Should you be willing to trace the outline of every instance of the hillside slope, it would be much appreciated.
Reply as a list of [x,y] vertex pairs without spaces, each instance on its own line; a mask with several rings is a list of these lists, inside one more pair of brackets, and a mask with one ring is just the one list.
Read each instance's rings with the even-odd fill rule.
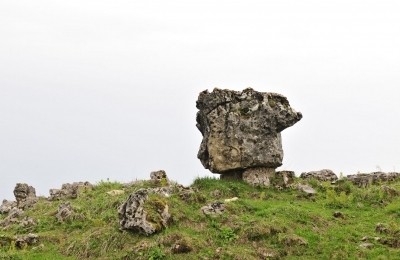
[[[362,259],[400,259],[400,198],[397,192],[389,192],[384,186],[400,192],[400,182],[377,184],[363,189],[355,187],[349,181],[343,181],[334,186],[327,182],[320,182],[313,179],[307,183],[318,191],[316,195],[310,195],[293,188],[281,190],[274,187],[253,187],[243,182],[222,180],[211,178],[197,178],[190,187],[197,192],[182,197],[178,191],[167,197],[150,196],[149,201],[156,200],[168,205],[172,220],[169,226],[156,234],[148,236],[128,230],[121,231],[117,212],[119,207],[132,192],[155,185],[145,181],[140,184],[125,188],[121,183],[101,181],[90,190],[83,192],[75,199],[68,199],[74,212],[62,222],[56,218],[59,204],[64,200],[52,201],[42,198],[4,230],[0,229],[0,259],[186,259]],[[199,209],[216,201],[224,202],[225,207],[224,214],[206,215]],[[18,244],[17,239],[30,233],[38,235],[38,242],[33,244]],[[24,226],[19,223],[26,217],[32,218],[38,224]],[[112,190],[122,190],[126,193],[113,196],[106,193]],[[228,202],[223,201],[234,197],[239,199]],[[0,215],[0,221],[4,220],[8,215]]]

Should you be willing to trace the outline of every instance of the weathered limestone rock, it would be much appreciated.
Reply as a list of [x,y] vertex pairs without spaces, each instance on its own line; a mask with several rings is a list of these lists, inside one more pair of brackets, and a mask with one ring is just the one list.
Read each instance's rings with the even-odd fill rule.
[[61,203],[58,206],[58,211],[56,215],[56,219],[57,218],[59,222],[64,222],[71,214],[72,216],[73,211],[72,209],[69,201]]
[[69,183],[62,184],[62,185],[61,189],[50,189],[50,195],[49,200],[60,200],[64,199],[77,198],[78,195],[82,192],[84,192],[92,189],[93,185],[88,182],[75,182],[71,184]]
[[34,219],[28,216],[25,216],[23,220],[20,222],[19,226],[23,227],[32,226],[36,226],[37,224]]
[[38,200],[36,196],[35,188],[32,187],[25,183],[17,183],[15,188],[13,192],[17,202],[17,207],[24,210],[34,205]]
[[15,201],[11,201],[4,199],[1,206],[0,207],[0,214],[4,214],[3,215],[8,213],[13,208],[17,206],[17,203]]
[[140,189],[131,194],[128,198],[118,209],[118,215],[120,222],[120,230],[131,230],[150,235],[160,231],[164,228],[168,226],[171,220],[171,216],[168,212],[168,205],[161,199],[149,199],[149,193],[153,193],[152,189]]
[[166,186],[170,184],[166,172],[163,170],[158,170],[160,171],[155,171],[150,173],[150,177],[151,179],[150,181],[154,184],[164,186]]
[[123,190],[113,190],[109,191],[106,193],[112,196],[120,195],[125,193],[125,191]]
[[11,209],[8,215],[5,219],[1,220],[0,221],[0,226],[2,226],[5,228],[3,229],[8,229],[9,225],[14,224],[19,222],[18,218],[23,215],[24,215],[24,211],[21,209],[15,207]]
[[29,245],[37,244],[39,240],[39,236],[35,234],[30,233],[26,236],[22,237],[18,237],[15,242],[15,246],[20,249],[24,249],[27,245],[31,246]]
[[303,172],[300,176],[300,178],[310,180],[308,179],[314,178],[320,181],[336,181],[338,178],[336,174],[332,171],[328,169],[322,169],[324,170],[317,171]]
[[196,119],[198,128],[203,135],[203,139],[199,149],[198,156],[204,167],[214,173],[222,174],[221,179],[239,179],[243,178],[254,184],[268,185],[272,170],[282,165],[283,154],[281,136],[280,132],[296,123],[302,118],[302,114],[291,108],[286,97],[276,93],[258,92],[250,88],[241,91],[223,90],[215,88],[210,94],[207,90],[200,93],[195,106],[199,109]]
[[260,185],[269,186],[270,184],[270,179],[274,177],[275,175],[275,169],[271,168],[260,167],[256,167],[254,168],[250,168],[245,170],[243,174],[243,180],[252,185]]
[[308,185],[304,185],[304,184],[297,183],[294,187],[299,190],[304,192],[309,195],[317,194],[316,193],[316,192],[313,188]]
[[206,215],[212,215],[219,214],[223,214],[225,210],[225,204],[219,201],[216,201],[216,202],[209,204],[201,208],[201,211]]
[[375,172],[368,174],[362,173],[353,175],[349,175],[345,177],[355,185],[361,188],[365,188],[370,186],[370,184],[376,184],[380,182],[392,182],[400,178],[400,173],[396,172],[391,172],[387,173],[381,172]]

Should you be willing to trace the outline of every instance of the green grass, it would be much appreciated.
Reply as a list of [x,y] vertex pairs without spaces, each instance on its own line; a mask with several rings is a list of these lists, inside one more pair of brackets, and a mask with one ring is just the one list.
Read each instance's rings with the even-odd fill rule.
[[[117,209],[127,198],[130,193],[142,187],[125,188],[125,194],[110,196],[106,192],[124,187],[118,182],[100,181],[94,188],[81,194],[78,198],[69,200],[75,213],[63,223],[58,222],[55,216],[59,204],[64,201],[49,201],[42,199],[31,209],[26,211],[26,215],[36,219],[38,226],[21,228],[16,224],[6,231],[0,231],[0,259],[177,259],[346,259],[400,259],[400,197],[392,197],[377,185],[364,189],[355,188],[350,182],[339,183],[337,187],[331,187],[330,182],[322,183],[312,179],[309,183],[319,192],[313,197],[293,189],[279,190],[272,187],[253,187],[243,182],[225,181],[213,178],[196,178],[191,186],[199,191],[185,201],[181,200],[178,193],[166,198],[159,198],[152,196],[148,209],[157,208],[159,204],[167,203],[174,222],[169,227],[154,235],[148,236],[120,230]],[[200,209],[203,205],[237,196],[239,200],[227,203],[225,213],[221,215],[209,216],[203,214]],[[22,236],[32,232],[38,235],[45,248],[34,248],[30,246],[21,250],[14,247],[15,236]],[[363,236],[368,237],[366,242],[374,244],[373,249],[362,249],[359,245]],[[400,191],[400,182],[385,184]],[[344,214],[344,218],[335,218],[332,213],[339,211]],[[222,195],[218,198],[210,193],[218,189]],[[377,223],[383,223],[383,227],[380,231],[375,229]],[[151,187],[150,183],[145,182],[144,187]],[[380,237],[380,242],[373,238]]]

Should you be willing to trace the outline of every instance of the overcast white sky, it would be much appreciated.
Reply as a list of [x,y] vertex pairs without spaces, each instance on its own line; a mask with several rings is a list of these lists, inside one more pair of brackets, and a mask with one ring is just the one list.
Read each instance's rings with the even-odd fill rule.
[[136,179],[147,179],[151,171],[164,169],[172,179],[188,185],[197,176],[211,175],[196,157],[202,136],[195,126],[196,102],[199,91],[216,87],[240,90],[250,86],[259,91],[277,92],[287,96],[292,107],[303,113],[304,118],[294,126],[283,131],[284,165],[280,168],[300,172],[328,168],[337,173],[350,174],[375,171],[378,164],[384,171],[400,171],[400,89],[400,1],[369,0],[295,1],[205,1],[32,1],[0,1],[0,198],[14,199],[12,192],[16,182],[24,182],[35,187],[38,195],[48,196],[49,188],[60,188],[64,182],[85,181],[96,182],[107,179],[127,182]]

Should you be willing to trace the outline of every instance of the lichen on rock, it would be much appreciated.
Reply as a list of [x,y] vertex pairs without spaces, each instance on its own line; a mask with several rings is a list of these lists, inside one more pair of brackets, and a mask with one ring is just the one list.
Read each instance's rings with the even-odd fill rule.
[[[199,110],[196,117],[197,127],[203,136],[199,151],[198,157],[205,168],[214,173],[222,174],[223,179],[250,179],[253,185],[255,181],[262,185],[268,185],[269,174],[278,167],[282,165],[283,155],[281,135],[281,131],[293,125],[302,118],[302,114],[291,108],[287,98],[280,94],[267,92],[259,92],[249,88],[242,91],[224,90],[215,88],[211,93],[206,90],[200,93],[196,105]],[[265,176],[258,175],[259,170],[250,170],[257,167],[265,169]]]

